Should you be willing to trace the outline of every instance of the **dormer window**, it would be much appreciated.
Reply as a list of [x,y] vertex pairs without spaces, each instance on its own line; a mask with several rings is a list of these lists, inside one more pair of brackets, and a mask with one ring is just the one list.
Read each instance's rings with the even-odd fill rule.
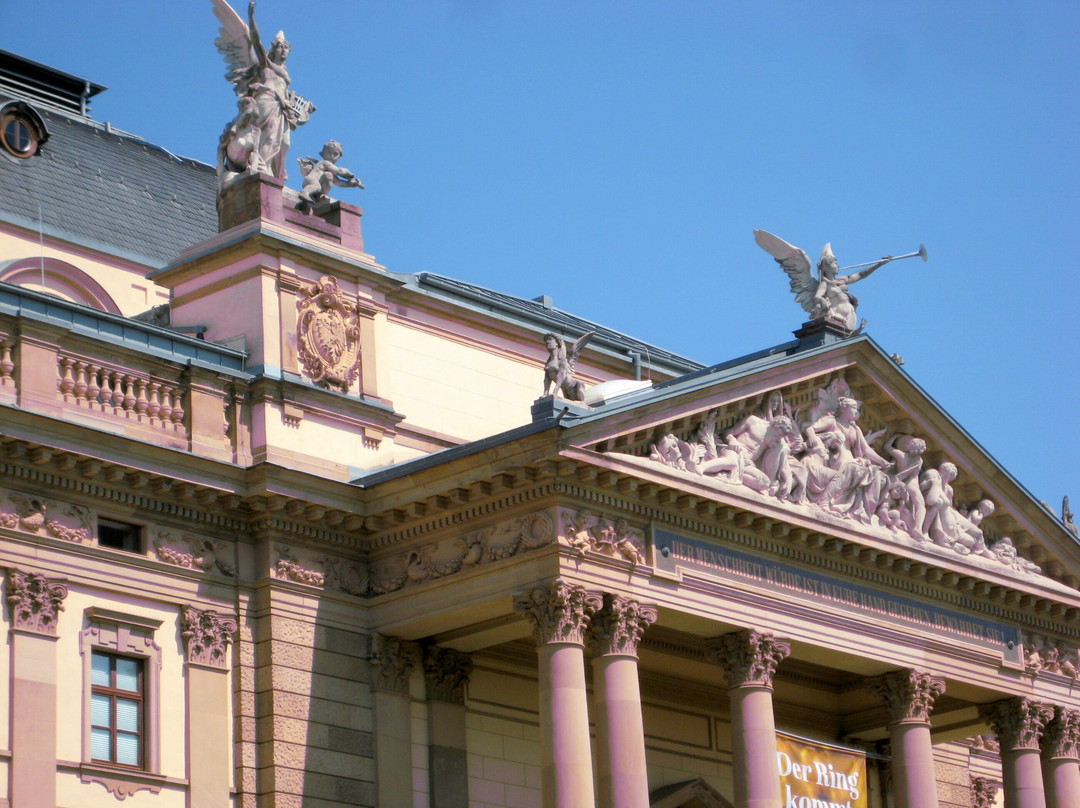
[[12,102],[0,109],[0,143],[6,153],[16,158],[25,159],[35,156],[48,138],[48,134],[41,118],[29,105],[23,102]]

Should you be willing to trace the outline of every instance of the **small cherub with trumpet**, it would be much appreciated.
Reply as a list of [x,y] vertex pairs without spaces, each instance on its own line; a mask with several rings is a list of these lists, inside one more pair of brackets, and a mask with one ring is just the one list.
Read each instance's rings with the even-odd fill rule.
[[299,195],[300,203],[298,207],[306,211],[319,202],[328,198],[331,186],[364,188],[362,182],[348,169],[338,166],[337,161],[344,155],[341,144],[331,139],[324,146],[320,153],[320,160],[310,157],[298,158],[304,180],[302,189]]

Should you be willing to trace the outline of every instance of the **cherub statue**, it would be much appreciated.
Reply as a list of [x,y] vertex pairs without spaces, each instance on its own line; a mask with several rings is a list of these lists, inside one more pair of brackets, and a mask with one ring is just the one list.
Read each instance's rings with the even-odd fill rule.
[[806,252],[763,230],[755,230],[754,235],[759,246],[775,258],[790,279],[790,289],[796,296],[796,300],[809,315],[811,320],[827,319],[838,323],[850,332],[855,332],[857,323],[856,310],[859,300],[848,290],[850,285],[867,277],[883,265],[894,259],[889,255],[856,272],[838,277],[838,263],[828,243],[825,247],[818,263],[818,277],[814,278],[810,259]]
[[301,201],[299,207],[306,210],[319,201],[328,197],[331,186],[365,188],[362,183],[351,171],[335,164],[343,155],[341,144],[331,139],[324,146],[320,153],[320,160],[310,157],[298,158],[304,181],[299,197]]
[[590,331],[584,334],[567,349],[566,342],[552,333],[545,334],[543,339],[548,352],[548,358],[545,365],[545,386],[543,396],[560,395],[572,401],[583,401],[585,396],[585,383],[575,377],[576,362],[582,350],[596,332]]
[[229,67],[226,77],[235,85],[238,97],[238,115],[226,127],[221,137],[218,152],[218,179],[221,187],[242,173],[263,173],[282,179],[286,179],[285,159],[290,143],[291,131],[308,120],[316,107],[289,89],[290,78],[285,65],[291,47],[280,30],[273,39],[269,50],[264,49],[255,19],[255,0],[249,3],[247,25],[224,0],[212,0],[215,15],[221,24],[219,37],[214,41]]

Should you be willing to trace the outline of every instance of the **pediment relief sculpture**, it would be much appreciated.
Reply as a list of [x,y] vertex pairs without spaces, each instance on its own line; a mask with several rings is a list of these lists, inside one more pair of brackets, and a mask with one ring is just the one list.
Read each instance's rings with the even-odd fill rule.
[[826,522],[852,522],[888,534],[891,538],[978,560],[982,564],[1024,574],[1040,574],[1040,566],[1019,555],[1011,538],[988,533],[996,505],[984,497],[968,503],[957,501],[953,486],[961,471],[949,460],[932,469],[924,460],[928,443],[920,436],[883,428],[866,434],[859,422],[862,406],[842,377],[817,391],[817,401],[795,412],[778,390],[770,393],[762,412],[748,414],[726,429],[718,429],[716,410],[705,414],[691,435],[667,434],[650,446],[649,461],[786,504]]
[[297,329],[298,355],[304,371],[313,383],[320,387],[346,393],[357,379],[360,365],[360,336],[358,312],[355,303],[350,303],[338,287],[336,277],[324,276],[310,287],[301,286],[297,299],[298,316]]

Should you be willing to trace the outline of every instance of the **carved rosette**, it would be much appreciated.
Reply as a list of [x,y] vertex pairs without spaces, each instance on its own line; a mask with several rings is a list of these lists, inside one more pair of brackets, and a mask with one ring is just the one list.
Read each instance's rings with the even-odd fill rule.
[[593,616],[590,622],[588,636],[588,646],[592,654],[601,656],[618,655],[636,657],[639,643],[646,629],[657,620],[657,610],[655,606],[641,604],[634,600],[617,595],[605,594],[603,608]]
[[299,289],[297,301],[298,315],[297,334],[298,354],[304,370],[313,383],[321,387],[346,393],[355,381],[359,372],[360,334],[356,304],[349,304],[337,285],[337,279],[331,276],[322,276],[317,284]]
[[790,643],[776,639],[770,634],[746,629],[709,640],[707,646],[710,657],[723,668],[730,688],[758,686],[771,689],[774,676],[779,663],[791,653]]
[[7,599],[13,628],[49,636],[56,636],[59,612],[65,610],[62,601],[68,596],[68,588],[58,579],[50,579],[39,573],[26,573],[10,568],[7,581]]
[[590,619],[603,605],[602,595],[586,591],[584,587],[567,583],[560,579],[555,579],[546,585],[537,587],[531,591],[514,597],[514,609],[532,623],[534,636],[538,645],[553,643],[567,643],[584,644],[585,631]]
[[369,659],[372,675],[372,687],[379,690],[401,693],[409,693],[409,677],[415,665],[416,653],[416,645],[397,637],[376,634],[372,635]]
[[1064,758],[1073,759],[1080,757],[1080,711],[1072,710],[1059,706],[1055,706],[1053,717],[1046,726],[1041,741],[1042,756],[1046,759]]
[[1006,752],[1027,749],[1038,750],[1040,738],[1046,725],[1054,715],[1054,708],[1025,698],[1013,698],[981,706],[979,712],[980,716],[996,733],[1002,752]]
[[226,668],[228,664],[228,648],[237,629],[236,619],[221,616],[214,610],[201,610],[189,605],[182,608],[181,619],[182,628],[181,635],[185,643],[186,662],[195,664],[218,668]]
[[472,670],[472,661],[468,655],[450,649],[431,646],[424,649],[423,665],[428,698],[432,700],[463,705],[465,688]]
[[881,697],[885,702],[890,718],[890,724],[911,723],[929,723],[931,710],[936,699],[946,691],[943,679],[909,669],[887,674],[869,687],[871,692]]
[[974,777],[971,781],[971,800],[972,808],[992,808],[1000,786],[997,782],[983,777]]

